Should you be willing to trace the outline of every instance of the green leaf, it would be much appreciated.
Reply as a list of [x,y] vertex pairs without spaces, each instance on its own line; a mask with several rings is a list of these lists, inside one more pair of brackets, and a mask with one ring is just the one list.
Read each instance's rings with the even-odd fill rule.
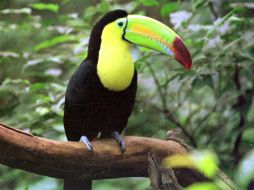
[[92,18],[96,13],[96,7],[92,6],[88,6],[85,10],[84,13],[83,18],[84,16],[84,19],[88,20]]
[[30,12],[32,12],[30,8],[22,8],[18,9],[4,9],[0,11],[1,14],[28,14],[28,15],[32,13]]
[[9,84],[13,85],[14,83],[14,85],[23,84],[28,85],[31,83],[27,80],[19,79],[10,79],[8,78],[4,80],[2,84],[3,86],[6,85],[11,85]]
[[222,51],[225,52],[231,47],[235,45],[239,42],[243,40],[243,38],[241,35],[240,37],[232,41],[228,44],[225,46],[224,46]]
[[203,75],[202,78],[203,76],[203,80],[206,85],[213,89],[214,89],[214,83],[211,75]]
[[45,89],[46,85],[46,83],[36,83],[32,84],[29,88],[29,91],[34,92],[40,90]]
[[192,83],[192,85],[195,89],[199,89],[203,87],[205,84],[203,80],[199,77],[195,79],[194,79]]
[[238,185],[243,189],[247,189],[248,186],[252,179],[253,181],[254,179],[254,150],[253,150],[247,154],[243,160],[242,159],[237,169],[236,175],[235,176],[235,180]]
[[71,0],[62,0],[62,3],[65,4],[69,3]]
[[214,183],[210,182],[205,182],[201,183],[196,183],[191,185],[186,188],[183,189],[185,190],[219,190],[219,189]]
[[236,12],[236,13],[241,14],[245,13],[249,10],[247,9],[252,10],[253,10],[254,4],[254,3],[248,2],[238,2],[234,3],[230,3],[230,7],[231,7],[235,8]]
[[179,4],[177,0],[176,2],[168,3],[163,6],[160,10],[160,13],[162,17],[168,17],[170,13],[178,10],[179,8]]
[[143,63],[146,62],[148,57],[149,56],[142,56],[142,57],[135,61],[135,67],[137,70],[138,71],[142,71],[146,66],[147,65]]
[[164,81],[161,85],[161,87],[166,87],[168,84],[169,83],[176,78],[182,74],[179,73],[177,73],[175,74]]
[[77,37],[73,35],[64,35],[60,36],[57,36],[43,42],[39,44],[34,48],[35,50],[36,51],[37,51],[47,48],[63,43],[73,41],[77,41]]
[[141,3],[146,6],[158,6],[159,4],[160,3],[156,0],[140,0]]
[[228,14],[223,17],[222,18],[220,22],[219,21],[218,26],[220,26],[226,22],[224,21],[226,21],[235,14],[235,10],[234,9],[232,10],[228,13],[226,13]]
[[17,53],[8,51],[0,51],[0,57],[8,57],[17,58],[21,56]]
[[208,36],[208,38],[212,36],[218,28],[222,26],[225,22],[233,16],[234,16],[235,12],[235,9],[231,10],[228,14],[221,18],[221,20],[213,27],[209,30],[208,31],[206,35],[207,38]]
[[218,159],[216,155],[213,152],[206,150],[204,151],[194,151],[192,154],[193,159],[195,162],[198,170],[206,176],[210,178],[216,177],[215,176],[216,174],[218,169],[217,167],[218,163]]
[[181,74],[181,78],[179,79],[182,79],[186,77],[195,78],[197,76],[197,72],[196,71],[192,69],[193,70],[189,70],[185,71]]
[[195,13],[196,9],[197,9],[205,4],[209,2],[209,0],[192,0],[192,9]]
[[37,107],[35,110],[35,112],[42,116],[43,115],[44,115],[50,112],[50,110],[48,108],[44,107]]
[[58,12],[59,8],[60,7],[56,4],[48,3],[34,3],[36,4],[32,4],[31,6],[33,9],[42,10],[46,10],[54,12]]
[[108,13],[106,12],[110,11],[111,7],[110,9],[110,3],[107,1],[102,1],[101,3],[97,4],[96,9],[100,10],[101,13]]
[[207,177],[209,178],[213,178],[216,176],[218,168],[217,169],[218,161],[217,157],[213,152],[206,150],[202,151],[194,151],[189,154],[181,155],[176,155],[170,156],[164,159],[162,163],[164,167],[179,168],[183,168],[181,167],[187,168],[191,168],[196,169]]

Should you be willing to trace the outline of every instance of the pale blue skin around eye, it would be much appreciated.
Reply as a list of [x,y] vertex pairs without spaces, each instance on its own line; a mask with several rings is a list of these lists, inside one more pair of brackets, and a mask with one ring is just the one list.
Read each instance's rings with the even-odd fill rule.
[[[116,23],[117,27],[122,28],[124,28],[126,23],[126,19],[120,19],[116,21]],[[122,26],[119,26],[120,21],[121,22],[123,23]]]

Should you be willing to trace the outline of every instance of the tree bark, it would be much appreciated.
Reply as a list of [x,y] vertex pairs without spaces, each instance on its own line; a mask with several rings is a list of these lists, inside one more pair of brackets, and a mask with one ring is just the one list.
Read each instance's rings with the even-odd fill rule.
[[163,168],[160,163],[160,161],[158,157],[155,153],[150,153],[148,154],[148,158],[149,166],[148,171],[151,183],[151,185],[153,188],[153,190],[179,190],[181,189],[175,176],[174,171],[170,168]]
[[[117,178],[121,177],[148,176],[147,167],[148,169],[148,163],[147,158],[148,152],[154,152],[161,158],[175,154],[186,154],[187,152],[186,148],[179,143],[172,140],[165,141],[151,138],[138,137],[128,136],[124,138],[126,145],[126,151],[123,155],[118,145],[113,139],[104,139],[96,141],[91,141],[95,152],[89,153],[84,145],[80,142],[62,142],[38,137],[9,127],[2,124],[0,124],[0,163],[10,167],[24,170],[46,176],[65,179],[82,179],[87,180],[94,179]],[[196,175],[194,171],[177,169],[175,173],[179,183],[184,186],[203,180],[202,176]]]

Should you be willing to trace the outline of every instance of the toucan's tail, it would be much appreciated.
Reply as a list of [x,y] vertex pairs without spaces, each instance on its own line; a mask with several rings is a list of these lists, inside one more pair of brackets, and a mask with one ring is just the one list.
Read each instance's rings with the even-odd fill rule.
[[92,190],[92,181],[76,180],[64,180],[64,190]]

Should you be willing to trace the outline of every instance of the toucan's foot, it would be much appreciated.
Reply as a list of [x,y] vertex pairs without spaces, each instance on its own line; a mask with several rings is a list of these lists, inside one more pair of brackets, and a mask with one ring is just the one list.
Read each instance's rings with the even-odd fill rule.
[[125,152],[125,143],[122,137],[119,133],[120,132],[114,131],[112,134],[112,136],[117,142],[120,146],[122,154],[123,153]]
[[93,152],[93,148],[92,145],[86,136],[81,136],[80,141],[84,143],[86,146],[89,152]]

